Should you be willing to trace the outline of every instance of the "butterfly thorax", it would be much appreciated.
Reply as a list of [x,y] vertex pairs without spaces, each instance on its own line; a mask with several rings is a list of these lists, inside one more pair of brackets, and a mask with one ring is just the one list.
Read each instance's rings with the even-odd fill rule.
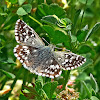
[[55,46],[51,44],[48,45],[48,47],[52,50],[50,51],[54,51]]

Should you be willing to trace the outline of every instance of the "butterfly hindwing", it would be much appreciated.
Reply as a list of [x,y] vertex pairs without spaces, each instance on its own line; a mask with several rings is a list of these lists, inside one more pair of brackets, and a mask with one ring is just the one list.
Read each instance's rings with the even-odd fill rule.
[[[26,46],[18,45],[14,48],[14,54],[21,63],[23,64],[24,68],[28,69],[29,71],[32,66],[33,64],[33,60],[32,62],[29,57],[30,57],[31,51],[33,48],[33,47]],[[34,50],[35,50],[35,49],[34,48]]]
[[58,56],[56,58],[58,61],[58,63],[59,61],[62,67],[62,69],[67,70],[71,70],[76,68],[80,66],[86,62],[86,59],[82,56],[75,54],[71,52],[62,52],[64,51],[60,52],[62,51],[58,51],[54,53]]
[[[58,77],[61,73],[62,72],[60,66],[56,60],[55,60],[53,55],[51,54],[49,54],[49,52],[44,53],[44,55],[43,52],[46,51],[42,49],[44,48],[37,48],[29,46],[27,46],[17,45],[14,49],[14,54],[21,63],[23,64],[24,68],[28,69],[29,71],[38,75],[43,76],[49,77],[51,78]],[[43,58],[41,58],[41,53],[42,55],[43,53]],[[46,59],[46,55],[48,54],[48,56]]]

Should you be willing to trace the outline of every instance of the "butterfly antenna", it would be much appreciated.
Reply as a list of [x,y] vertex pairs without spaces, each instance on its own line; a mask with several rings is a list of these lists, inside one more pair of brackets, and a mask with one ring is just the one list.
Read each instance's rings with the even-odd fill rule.
[[49,45],[49,43],[45,40],[46,39],[42,37],[43,40]]

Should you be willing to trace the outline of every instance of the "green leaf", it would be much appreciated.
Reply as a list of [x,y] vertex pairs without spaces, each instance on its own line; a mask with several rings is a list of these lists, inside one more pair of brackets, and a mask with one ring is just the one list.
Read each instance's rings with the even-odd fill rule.
[[35,85],[36,90],[39,91],[39,89],[43,88],[42,87],[42,85],[41,80],[36,80]]
[[77,40],[80,42],[86,41],[85,40],[87,33],[87,29],[86,31],[80,30],[77,32]]
[[[21,5],[27,0],[18,0],[19,5]],[[15,0],[13,0],[13,1],[14,1]]]
[[0,52],[2,52],[1,49],[4,48],[5,44],[6,44],[6,40],[4,36],[2,35],[0,35]]
[[16,63],[10,58],[9,57],[7,61],[1,61],[2,64],[9,64],[16,65]]
[[46,82],[48,83],[44,84],[43,89],[47,95],[49,97],[47,98],[52,98],[52,96],[56,88],[58,83],[55,81],[53,82]]
[[[90,30],[87,34],[86,39],[85,37],[85,41],[87,41],[89,37],[99,29],[100,29],[100,22],[99,22],[95,24],[91,30],[90,28]],[[90,0],[88,0],[88,1],[89,1]]]
[[15,62],[10,58],[8,58],[7,62],[10,63],[14,63],[15,65]]
[[55,24],[56,26],[57,22],[57,16],[55,15],[50,15],[42,17],[42,19],[41,20],[46,23]]
[[6,16],[9,14],[0,12],[0,15],[3,16],[5,15]]
[[30,13],[31,12],[32,6],[31,4],[26,4],[22,6],[24,10],[28,13]]
[[57,28],[55,29],[48,25],[45,25],[41,27],[48,33],[48,34],[52,43],[55,44],[63,43],[66,48],[67,46],[67,49],[70,49],[71,47],[70,42],[71,44],[71,37],[64,31],[60,28]]
[[84,54],[89,52],[93,49],[88,45],[81,45],[78,49],[78,53],[80,54]]
[[[65,16],[65,12],[62,7],[61,7],[57,4],[49,4],[51,5],[44,4],[40,4],[42,5],[38,5],[37,11],[36,15],[37,13],[37,16],[43,17],[44,16],[51,15],[55,15],[59,17],[60,18],[66,17]],[[60,12],[60,13],[59,14],[59,12]]]
[[71,42],[76,42],[77,40],[76,36],[72,35],[71,36]]
[[30,4],[26,4],[24,5],[17,10],[17,14],[21,16],[25,15],[31,12],[32,6]]
[[42,27],[48,34],[51,39],[54,37],[55,36],[53,36],[55,32],[53,28],[51,26],[47,25],[43,25]]
[[87,5],[91,5],[92,4],[94,0],[79,0],[81,3],[86,4],[87,1]]
[[83,81],[82,82],[82,83],[87,93],[87,96],[90,98],[92,94],[86,83]]
[[[39,93],[38,91],[39,95],[41,95],[41,98],[43,98],[43,100],[48,100],[48,98],[44,90],[43,89],[39,89]],[[37,100],[39,100],[38,98]]]
[[42,76],[38,76],[38,80],[37,78],[36,82],[37,80],[41,82],[41,83],[43,87],[44,82],[43,84],[43,77]]
[[5,74],[8,78],[14,79],[15,77],[15,75],[9,72],[5,71],[1,69],[0,70],[1,72]]
[[96,53],[94,49],[92,49],[94,48],[89,45],[85,44],[81,44],[78,49],[78,53],[81,54],[91,53],[91,56],[92,58],[95,57]]
[[[70,37],[66,34],[60,30],[60,27],[58,31],[58,29],[56,30],[52,28],[52,27],[48,25],[45,25],[41,27],[48,33],[48,34],[52,42],[52,43],[56,44],[61,43],[65,43],[67,46],[67,41],[71,41],[70,40]],[[70,42],[68,42],[68,43],[69,43]]]
[[20,100],[30,100],[24,96],[25,95],[20,94],[19,99]]
[[27,14],[27,13],[22,7],[18,8],[17,13],[17,14],[22,16]]
[[99,91],[97,83],[95,79],[92,74],[90,74],[91,82],[92,87],[96,93]]
[[71,20],[68,18],[63,18],[59,21],[64,25],[67,25],[72,24]]
[[63,33],[63,32],[59,30],[55,30],[54,37],[53,36],[53,41],[55,44],[62,43],[67,43],[65,42],[69,40],[69,37]]
[[12,4],[16,4],[17,2],[17,0],[9,0]]
[[61,18],[63,19],[58,19],[58,21],[57,25],[65,30],[71,30],[71,25],[72,23],[70,19],[66,18]]
[[95,96],[91,96],[91,98],[89,99],[94,100],[100,100],[100,99],[99,99]]
[[74,19],[74,25],[75,27],[78,20],[81,10],[80,9],[76,11]]
[[[76,27],[75,29],[75,27],[77,23],[81,10],[80,9],[76,11],[73,24],[72,27],[72,31],[75,32]],[[74,33],[74,34],[75,34],[76,33]]]
[[76,80],[79,81],[83,81],[87,79],[89,79],[89,75],[88,77],[87,75],[84,71],[83,73],[80,73]]

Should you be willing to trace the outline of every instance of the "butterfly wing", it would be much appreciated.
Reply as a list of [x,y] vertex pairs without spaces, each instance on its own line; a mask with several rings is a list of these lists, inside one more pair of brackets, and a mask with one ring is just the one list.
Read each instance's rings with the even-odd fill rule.
[[14,54],[21,63],[23,64],[24,68],[28,69],[29,71],[38,75],[43,76],[49,77],[51,78],[58,77],[61,73],[62,72],[59,64],[54,58],[54,56],[50,51],[45,48],[38,48],[30,46],[26,46],[18,45],[14,48]]
[[44,43],[43,42],[35,31],[30,27],[23,21],[19,19],[18,19],[15,26],[15,38],[17,42],[23,44],[21,45],[26,45],[35,47],[38,46],[36,47],[44,46]]
[[76,68],[80,66],[86,62],[86,59],[82,56],[75,54],[71,52],[57,51],[55,51],[56,58],[62,67],[62,69],[67,70],[75,69]]

